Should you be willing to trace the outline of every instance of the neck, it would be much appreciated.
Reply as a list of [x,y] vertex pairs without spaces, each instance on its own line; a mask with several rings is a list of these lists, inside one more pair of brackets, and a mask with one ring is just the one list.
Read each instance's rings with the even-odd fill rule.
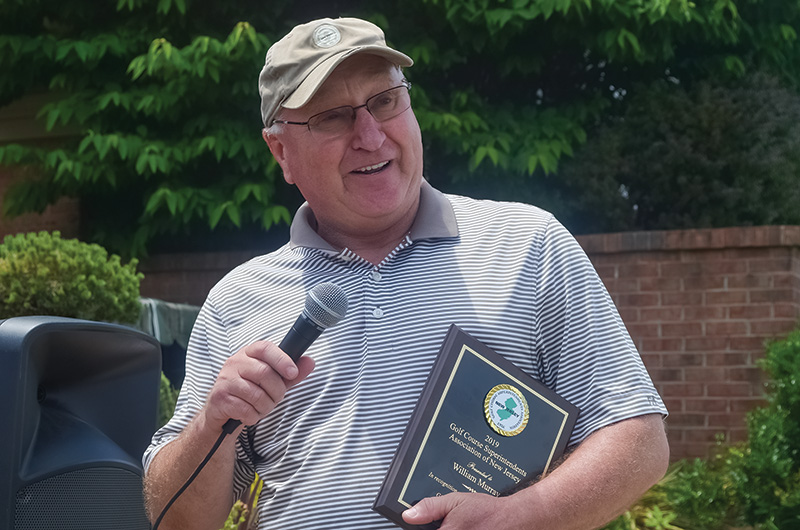
[[333,223],[318,222],[316,228],[318,234],[336,249],[348,249],[374,265],[380,264],[404,239],[409,232],[417,214],[419,204],[418,202],[412,207],[400,219],[381,229],[377,229],[378,221],[372,226],[367,225],[363,230],[357,231],[344,229]]
[[379,265],[403,240],[409,232],[411,223],[407,223],[402,226],[378,233],[358,236],[351,236],[319,227],[318,234],[336,248],[342,249],[346,248],[353,252],[374,265]]

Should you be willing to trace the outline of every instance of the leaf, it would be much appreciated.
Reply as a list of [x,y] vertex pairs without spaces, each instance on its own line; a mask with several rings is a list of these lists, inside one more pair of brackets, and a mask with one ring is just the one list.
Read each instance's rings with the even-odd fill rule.
[[218,85],[220,81],[220,77],[219,70],[216,65],[209,64],[208,71],[209,77],[211,77]]
[[74,43],[74,49],[78,57],[82,62],[86,63],[90,57],[94,49],[92,45],[86,42],[82,41],[78,41]]
[[241,225],[241,212],[238,206],[234,205],[233,203],[229,203],[226,209],[228,216],[235,226],[240,227]]
[[222,216],[226,209],[229,201],[221,204],[215,205],[209,212],[209,224],[210,228],[214,229],[218,224]]
[[535,172],[536,168],[539,164],[539,157],[536,155],[529,155],[527,163],[527,168],[529,175],[531,175]]
[[737,56],[730,55],[725,58],[725,68],[729,71],[733,73],[738,75],[742,75],[745,73],[746,69],[745,65],[741,58]]
[[87,131],[87,136],[84,137],[80,143],[78,149],[78,153],[80,154],[84,153],[93,140],[93,136],[94,134],[92,130]]
[[551,153],[546,151],[544,152],[540,152],[539,156],[539,160],[542,168],[547,175],[553,173],[557,170],[558,164],[558,159]]
[[164,199],[165,194],[169,191],[164,188],[160,188],[150,195],[146,204],[144,212],[147,215],[151,216],[157,211]]
[[69,53],[73,47],[72,43],[66,41],[59,44],[56,49],[55,62],[61,62]]
[[633,51],[635,55],[641,54],[641,49],[638,38],[632,33],[628,29],[622,28],[619,32],[617,39],[617,43],[621,49],[627,48],[626,41]]
[[476,150],[473,156],[470,161],[470,171],[474,171],[480,164],[487,155],[487,146],[479,146]]
[[174,216],[177,211],[179,202],[177,194],[169,190],[165,195],[166,201],[170,214]]
[[785,24],[781,24],[780,28],[783,39],[788,42],[794,42],[797,38],[797,34],[794,28]]
[[256,186],[248,183],[240,186],[235,189],[233,196],[236,203],[240,204],[244,202],[247,198],[253,191]]
[[494,146],[487,146],[487,153],[489,157],[492,161],[495,166],[497,166],[499,161],[499,154],[497,150]]
[[147,154],[143,152],[138,157],[135,165],[135,169],[138,174],[143,175],[147,168],[148,162],[148,158],[149,158]]

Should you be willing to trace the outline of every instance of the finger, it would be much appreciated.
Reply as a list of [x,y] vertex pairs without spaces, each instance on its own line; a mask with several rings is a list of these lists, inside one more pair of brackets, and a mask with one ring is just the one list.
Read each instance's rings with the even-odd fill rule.
[[258,341],[245,347],[243,352],[249,357],[260,360],[268,365],[287,381],[296,379],[299,374],[298,367],[292,359],[276,345],[269,341]]
[[[228,414],[233,418],[248,424],[255,423],[268,414],[284,397],[287,390],[307,377],[316,365],[311,358],[304,357],[299,360],[297,366],[275,345],[267,341],[261,341],[247,346],[230,358],[219,375],[210,400],[216,410],[215,416]],[[296,371],[296,377],[287,381],[276,369],[275,365],[280,366],[285,357]]]
[[216,385],[212,390],[205,408],[206,423],[212,426],[221,426],[230,418],[238,420],[247,425],[255,423],[268,411],[264,409],[265,405],[258,405],[254,404],[257,400],[249,396],[263,395],[265,391],[253,389],[256,385],[240,379],[227,382],[223,385]]
[[238,379],[233,385],[231,389],[231,393],[233,397],[238,398],[247,403],[258,413],[259,419],[269,413],[284,397],[287,388],[286,381],[271,369],[268,374],[258,380],[252,380],[244,376]]
[[[285,391],[301,382],[315,369],[315,362],[310,357],[301,357],[296,364],[289,358],[292,370],[283,370],[282,363],[287,356],[278,347],[271,351],[269,347],[261,352],[257,349],[249,350],[247,358],[253,361],[252,363],[245,363],[239,366],[239,377],[249,380],[263,388],[274,400],[279,401],[283,398]],[[295,376],[290,378],[292,371],[296,372]],[[280,366],[275,366],[276,362]]]
[[312,358],[304,356],[297,360],[298,376],[292,380],[287,381],[287,389],[292,387],[296,385],[303,380],[314,370],[315,366],[315,362]]
[[428,524],[437,521],[443,520],[447,514],[462,502],[463,496],[459,494],[448,494],[440,497],[429,497],[423,499],[411,508],[403,512],[402,516],[406,523],[416,525]]

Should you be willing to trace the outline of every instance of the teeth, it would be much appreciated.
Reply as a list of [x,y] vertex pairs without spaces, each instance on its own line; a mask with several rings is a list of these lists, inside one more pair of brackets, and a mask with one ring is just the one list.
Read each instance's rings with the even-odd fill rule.
[[368,172],[376,170],[381,168],[388,164],[388,161],[385,161],[374,165],[368,166],[355,170],[357,172]]

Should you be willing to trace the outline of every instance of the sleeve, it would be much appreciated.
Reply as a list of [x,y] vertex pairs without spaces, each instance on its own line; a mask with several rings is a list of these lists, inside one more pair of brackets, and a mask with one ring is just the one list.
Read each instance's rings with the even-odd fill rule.
[[[207,300],[201,309],[193,327],[186,354],[186,375],[176,405],[174,414],[170,421],[154,434],[150,445],[143,455],[143,465],[146,471],[155,455],[167,444],[177,438],[193,418],[200,412],[215,381],[224,363],[233,352],[231,348],[223,321],[215,309],[213,303]],[[252,449],[247,442],[247,429],[245,428],[237,440],[237,459],[234,470],[234,499],[251,484],[255,476]]]
[[536,273],[534,279],[534,330],[543,382],[581,410],[569,444],[578,443],[600,428],[625,419],[651,413],[666,415],[667,411],[615,306],[589,259],[572,235],[556,219],[551,219],[538,244],[535,253]]

